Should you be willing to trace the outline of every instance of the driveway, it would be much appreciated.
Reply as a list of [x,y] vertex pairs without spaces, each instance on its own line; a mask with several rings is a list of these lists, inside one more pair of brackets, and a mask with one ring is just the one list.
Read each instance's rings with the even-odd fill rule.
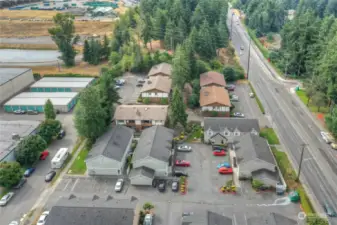
[[120,88],[118,92],[119,92],[121,98],[120,102],[123,104],[133,104],[137,103],[137,100],[140,94],[141,87],[138,87],[136,86],[138,82],[136,81],[140,78],[144,78],[145,76],[141,74],[135,74],[127,73],[121,78],[124,79],[126,81],[124,85]]
[[[51,169],[50,161],[54,156],[59,149],[63,147],[67,147],[71,150],[75,143],[77,136],[76,131],[73,125],[72,114],[70,113],[68,114],[63,114],[57,115],[57,119],[59,119],[63,125],[64,129],[66,130],[67,134],[62,140],[56,140],[51,143],[48,147],[50,154],[45,161],[41,161],[36,164],[36,169],[32,176],[27,179],[27,183],[19,190],[15,191],[15,195],[11,202],[5,207],[0,207],[0,225],[8,225],[11,221],[15,220],[19,220],[23,215],[29,212],[45,188],[48,187],[49,183],[45,183],[44,178],[46,173],[48,173]],[[5,113],[1,113],[0,120],[44,120],[44,114],[34,115],[17,115]]]

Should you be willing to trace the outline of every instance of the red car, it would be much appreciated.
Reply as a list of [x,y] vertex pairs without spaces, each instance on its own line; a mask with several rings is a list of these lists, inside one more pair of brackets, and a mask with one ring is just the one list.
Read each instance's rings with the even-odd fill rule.
[[231,168],[222,167],[218,169],[218,172],[221,174],[232,174],[233,172],[232,168]]
[[49,154],[48,150],[44,150],[46,151],[41,152],[40,156],[40,160],[45,160]]
[[226,151],[222,150],[219,151],[218,149],[217,151],[213,151],[213,155],[216,156],[226,156]]
[[185,167],[189,167],[190,166],[190,162],[185,160],[176,160],[175,165],[178,166]]

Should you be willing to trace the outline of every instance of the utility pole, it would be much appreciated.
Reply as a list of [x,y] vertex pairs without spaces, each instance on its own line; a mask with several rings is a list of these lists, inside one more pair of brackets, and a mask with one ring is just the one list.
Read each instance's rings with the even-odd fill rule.
[[296,181],[299,181],[299,179],[301,171],[302,164],[304,152],[304,150],[307,145],[308,144],[301,144],[302,149],[301,152],[300,160],[298,172],[298,177],[297,175]]
[[230,38],[228,39],[232,40],[232,32],[233,22],[232,24],[233,20],[234,13],[233,11],[231,18],[231,25]]
[[251,42],[251,38],[249,38],[249,42],[248,55],[248,60],[247,75],[247,81],[249,79],[249,75],[250,65],[250,56]]

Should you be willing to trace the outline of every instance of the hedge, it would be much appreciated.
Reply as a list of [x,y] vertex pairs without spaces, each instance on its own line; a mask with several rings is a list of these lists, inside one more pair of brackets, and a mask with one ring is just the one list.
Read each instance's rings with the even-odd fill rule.
[[255,90],[250,82],[249,81],[249,85],[251,89],[251,91],[252,91],[254,95],[259,108],[260,108],[260,109],[263,115],[264,113],[265,115],[265,110],[260,100],[256,94]]

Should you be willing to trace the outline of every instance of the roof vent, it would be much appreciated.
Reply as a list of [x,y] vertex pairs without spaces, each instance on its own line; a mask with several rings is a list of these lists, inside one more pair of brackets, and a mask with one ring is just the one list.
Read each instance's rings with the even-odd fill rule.
[[147,107],[143,110],[147,111],[149,109]]
[[147,83],[150,84],[153,82],[149,80],[148,79]]
[[12,133],[12,140],[20,140],[20,138],[19,134],[15,133]]
[[204,94],[204,96],[208,96],[209,94],[209,92],[205,91]]

